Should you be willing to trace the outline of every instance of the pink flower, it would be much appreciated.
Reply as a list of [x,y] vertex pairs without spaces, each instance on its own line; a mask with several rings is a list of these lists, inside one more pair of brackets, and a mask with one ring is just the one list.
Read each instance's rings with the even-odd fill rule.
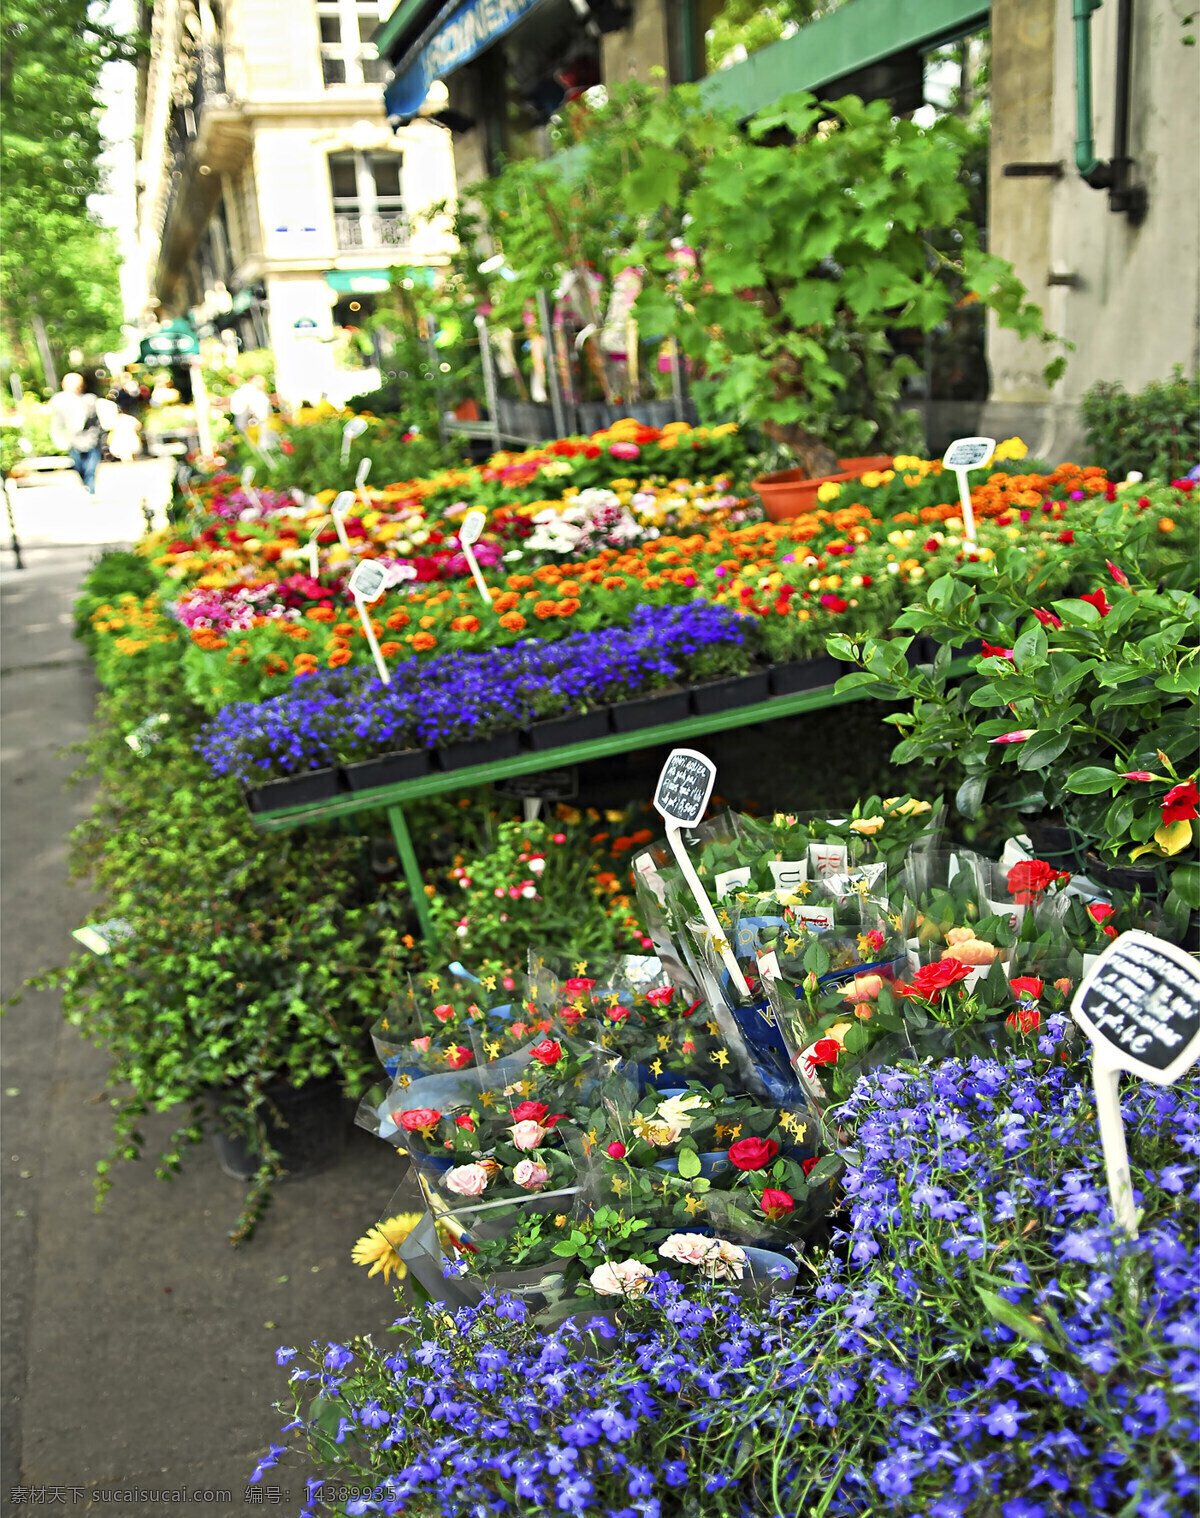
[[677,1264],[702,1265],[707,1261],[710,1255],[716,1253],[717,1241],[707,1236],[691,1233],[680,1233],[669,1236],[659,1247],[658,1253],[665,1258]]
[[443,1178],[443,1183],[447,1189],[457,1195],[468,1198],[480,1196],[486,1188],[488,1181],[488,1171],[481,1165],[472,1163],[449,1170]]
[[635,443],[618,441],[610,445],[609,451],[612,456],[619,459],[630,460],[640,456],[640,448]]
[[546,1136],[547,1130],[534,1120],[524,1120],[513,1125],[510,1129],[514,1146],[522,1150],[532,1150],[538,1148]]
[[454,1009],[452,1005],[448,1004],[442,1004],[432,1008],[432,1013],[440,1022],[444,1024],[454,1016]]
[[1115,565],[1112,561],[1106,560],[1106,565],[1115,583],[1124,587],[1129,587],[1129,581],[1125,572]]
[[1039,608],[1033,608],[1033,615],[1044,625],[1053,629],[1060,629],[1063,625],[1062,620],[1053,612]]
[[624,1157],[626,1153],[626,1146],[618,1140],[614,1140],[606,1147],[606,1152],[611,1158],[620,1159]]
[[845,999],[854,1004],[877,1001],[883,982],[881,976],[877,974],[857,975],[851,984],[843,989],[842,994]]
[[1025,742],[1033,735],[1036,729],[1023,729],[1010,732],[989,740],[995,744],[1005,744]]
[[1157,778],[1153,773],[1145,771],[1121,772],[1121,778],[1139,781],[1152,781]]
[[549,1171],[547,1167],[529,1159],[524,1159],[516,1165],[513,1172],[513,1179],[516,1184],[527,1190],[536,1191],[543,1189],[549,1178]]
[[606,1262],[597,1267],[589,1276],[589,1283],[597,1294],[629,1296],[637,1295],[644,1290],[647,1281],[654,1273],[644,1262],[631,1259],[619,1262]]
[[410,1042],[412,1047],[421,1052],[428,1052],[431,1041],[431,1036],[425,1034],[425,1036],[412,1039]]

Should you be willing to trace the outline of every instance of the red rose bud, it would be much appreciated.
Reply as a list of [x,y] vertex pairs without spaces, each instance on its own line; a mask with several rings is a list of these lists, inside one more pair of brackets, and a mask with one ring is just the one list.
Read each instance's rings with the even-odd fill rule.
[[728,1151],[728,1158],[737,1169],[744,1171],[754,1171],[763,1169],[775,1159],[780,1146],[774,1141],[751,1137],[734,1143]]
[[801,1160],[801,1167],[803,1174],[807,1177],[817,1165],[819,1162],[819,1157],[813,1156]]
[[1104,924],[1108,918],[1114,915],[1115,909],[1111,903],[1099,901],[1093,901],[1085,909],[1097,924]]
[[582,1020],[585,1014],[580,1008],[569,1006],[564,1006],[559,1009],[559,1020],[569,1027],[573,1027]]
[[614,1140],[606,1147],[606,1153],[611,1157],[615,1159],[620,1159],[624,1157],[626,1153],[626,1146],[619,1141]]
[[560,1060],[563,1052],[561,1046],[557,1041],[550,1039],[544,1039],[533,1046],[530,1052],[533,1059],[546,1066],[552,1066]]
[[769,1188],[764,1190],[759,1203],[765,1216],[773,1220],[778,1220],[793,1212],[795,1205],[794,1199],[787,1192]]
[[432,1008],[432,1013],[438,1020],[444,1024],[454,1016],[454,1008],[449,1004],[442,1004]]
[[837,1040],[832,1038],[825,1038],[815,1042],[808,1054],[809,1062],[815,1065],[831,1065],[837,1063],[841,1050],[841,1046]]
[[674,987],[666,986],[653,989],[646,993],[646,1000],[659,1008],[665,1008],[672,998]]
[[1041,997],[1044,987],[1044,983],[1040,978],[1029,976],[1018,976],[1011,979],[1009,983],[1011,990],[1016,997],[1029,997],[1036,999]]
[[460,1069],[471,1063],[473,1058],[472,1051],[464,1046],[452,1046],[447,1053],[447,1061],[453,1069]]
[[437,1109],[423,1108],[421,1109],[410,1109],[400,1114],[400,1126],[405,1130],[410,1132],[431,1129],[436,1126],[442,1114]]
[[514,1122],[533,1121],[540,1124],[548,1111],[548,1104],[532,1101],[524,1101],[512,1110],[511,1116]]
[[1026,1034],[1039,1031],[1041,1024],[1041,1013],[1036,1007],[1023,1006],[1006,1018],[1006,1027],[1011,1032],[1020,1032]]
[[564,982],[564,990],[569,997],[583,996],[590,992],[596,983],[594,979],[579,977],[571,977]]
[[457,1116],[454,1121],[457,1127],[470,1131],[475,1131],[475,1125],[472,1117],[468,1114]]

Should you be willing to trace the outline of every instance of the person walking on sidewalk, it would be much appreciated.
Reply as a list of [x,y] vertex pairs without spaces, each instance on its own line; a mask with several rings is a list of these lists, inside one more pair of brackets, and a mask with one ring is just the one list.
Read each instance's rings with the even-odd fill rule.
[[101,457],[102,428],[95,397],[85,393],[83,377],[74,371],[63,375],[60,391],[50,401],[50,428],[54,444],[68,453],[74,468],[91,496],[96,497],[96,473]]

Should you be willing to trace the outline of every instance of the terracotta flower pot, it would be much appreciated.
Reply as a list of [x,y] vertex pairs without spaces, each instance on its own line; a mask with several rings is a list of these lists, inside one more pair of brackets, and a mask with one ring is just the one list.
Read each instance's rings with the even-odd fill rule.
[[840,484],[875,470],[881,471],[891,468],[893,461],[892,455],[841,459],[842,472],[824,477],[810,478],[800,469],[781,471],[760,477],[753,482],[753,487],[762,500],[767,518],[773,521],[788,520],[818,507],[817,490],[825,483]]

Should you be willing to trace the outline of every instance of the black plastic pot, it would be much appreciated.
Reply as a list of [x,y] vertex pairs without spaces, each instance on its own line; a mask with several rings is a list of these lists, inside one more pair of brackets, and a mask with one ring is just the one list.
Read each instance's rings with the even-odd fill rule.
[[[292,1177],[314,1174],[340,1161],[344,1146],[347,1124],[347,1113],[339,1082],[332,1078],[310,1082],[299,1088],[281,1082],[264,1088],[268,1100],[262,1110],[268,1138],[280,1155],[285,1172]],[[261,1163],[258,1151],[242,1134],[225,1132],[218,1120],[212,1135],[221,1169],[235,1180],[247,1181],[255,1175]],[[224,1093],[213,1093],[209,1103],[215,1115],[225,1097]]]
[[596,739],[607,735],[609,731],[609,708],[599,708],[583,713],[575,713],[534,723],[524,733],[527,746],[534,751],[544,751]]
[[1060,868],[1069,868],[1075,870],[1081,868],[1085,849],[1085,842],[1063,819],[1050,816],[1038,816],[1026,820],[1025,829],[1035,856]]
[[520,749],[520,738],[517,730],[486,739],[463,742],[446,749],[437,749],[435,753],[441,769],[447,771],[500,761],[517,755]]
[[770,693],[769,672],[764,669],[709,682],[690,688],[692,711],[698,715],[709,715],[767,700]]
[[686,719],[690,714],[689,691],[675,688],[661,690],[618,703],[610,709],[614,731],[631,732]]
[[1156,899],[1161,894],[1156,867],[1137,864],[1105,864],[1097,854],[1089,850],[1084,861],[1084,868],[1088,877],[1097,883],[1128,894],[1139,891],[1144,899]]
[[850,672],[850,668],[828,655],[820,655],[811,659],[774,665],[770,671],[773,695],[780,696],[831,686],[842,674]]
[[266,782],[262,785],[244,790],[247,803],[252,812],[267,812],[321,802],[332,798],[339,792],[339,771],[333,768],[308,771],[299,775]]
[[423,749],[412,749],[384,755],[342,766],[342,772],[351,791],[360,791],[400,783],[430,773],[431,763],[429,752]]

